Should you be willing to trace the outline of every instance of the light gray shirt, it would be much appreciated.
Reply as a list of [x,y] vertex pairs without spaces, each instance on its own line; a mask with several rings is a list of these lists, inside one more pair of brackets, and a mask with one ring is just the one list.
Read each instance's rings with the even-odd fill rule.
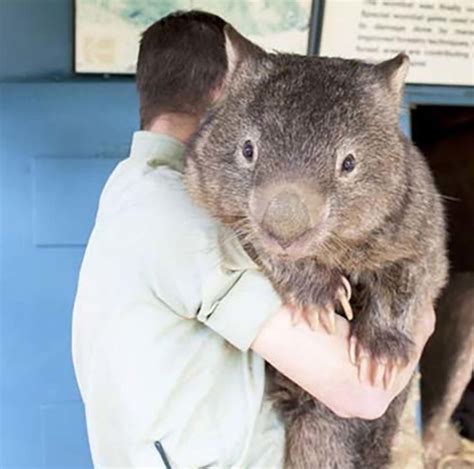
[[265,397],[265,362],[249,349],[263,324],[281,305],[271,285],[246,254],[237,240],[193,204],[184,187],[182,177],[184,146],[173,138],[141,131],[134,134],[130,157],[118,165],[109,179],[102,194],[95,226],[82,265],[73,316],[73,355],[76,374],[85,406],[89,440],[95,467],[166,467],[165,458],[172,468],[194,468],[210,466],[224,468],[282,468],[284,441],[284,426]]

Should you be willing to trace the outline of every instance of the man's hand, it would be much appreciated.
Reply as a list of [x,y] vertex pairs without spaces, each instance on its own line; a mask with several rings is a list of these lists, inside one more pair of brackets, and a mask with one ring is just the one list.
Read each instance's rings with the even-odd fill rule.
[[336,317],[336,333],[330,334],[322,327],[313,330],[304,320],[293,326],[291,311],[287,308],[281,308],[264,326],[252,345],[252,349],[282,373],[320,401],[341,417],[357,417],[365,419],[375,419],[384,414],[391,401],[400,393],[410,380],[425,344],[434,329],[435,317],[431,304],[422,315],[415,335],[416,357],[397,373],[394,379],[387,388],[367,381],[361,382],[358,376],[358,368],[350,361],[349,348],[350,324],[347,320],[339,316]]

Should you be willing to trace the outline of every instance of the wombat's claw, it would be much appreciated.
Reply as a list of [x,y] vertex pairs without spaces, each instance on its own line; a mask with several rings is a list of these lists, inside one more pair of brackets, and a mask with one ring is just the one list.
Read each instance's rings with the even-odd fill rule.
[[336,320],[334,308],[328,305],[326,307],[318,312],[318,319],[329,334],[334,334],[336,331]]
[[320,324],[330,334],[335,333],[336,329],[335,310],[329,306],[324,307],[326,308],[316,308],[308,309],[304,310],[303,315],[306,321],[312,330],[316,330]]
[[382,386],[386,389],[392,387],[397,375],[403,366],[403,362],[399,361],[376,359],[372,358],[367,354],[357,345],[357,341],[355,337],[351,337],[349,341],[349,353],[351,362],[358,367],[358,378],[363,383],[367,382],[376,387],[380,387]]
[[372,359],[367,356],[362,356],[358,364],[359,380],[363,383],[369,383],[375,387],[382,387],[386,390],[393,386],[394,382],[399,370],[397,365],[390,363],[383,363],[376,360]]
[[356,338],[352,336],[349,340],[349,352],[350,360],[352,364],[357,365],[357,358],[358,360],[357,353],[357,342]]
[[392,387],[395,381],[395,379],[397,375],[400,370],[400,365],[394,364],[389,364],[384,371],[386,372],[383,375],[383,383],[384,389],[387,389]]
[[305,321],[310,327],[313,330],[317,328],[319,324],[319,319],[318,314],[315,310],[311,311],[299,304],[297,302],[294,298],[290,298],[287,304],[290,310],[291,320],[292,327],[298,325],[301,321]]
[[290,310],[291,323],[293,327],[294,326],[298,324],[304,316],[304,312],[302,308],[300,307],[294,299],[290,299],[287,303],[287,305]]
[[345,276],[341,276],[341,280],[346,290],[346,292],[347,300],[350,301],[352,295],[352,291],[350,283]]
[[[349,302],[350,297],[351,293],[350,286],[347,288],[345,285],[344,288],[339,288],[336,295],[336,298],[339,302],[342,308],[344,313],[350,322],[353,318],[353,312]],[[344,276],[342,278],[345,280]]]
[[371,363],[369,367],[369,373],[366,377],[366,380],[376,387],[380,387],[383,386],[385,390],[393,386],[396,377],[399,371],[399,367],[395,364],[391,362],[385,363],[379,362],[376,360],[371,360]]
[[331,334],[335,333],[336,329],[336,324],[335,311],[330,305],[322,309],[318,308],[306,308],[290,306],[291,320],[293,326],[297,325],[302,319],[309,325],[312,330],[318,329],[319,325],[322,325],[327,332]]

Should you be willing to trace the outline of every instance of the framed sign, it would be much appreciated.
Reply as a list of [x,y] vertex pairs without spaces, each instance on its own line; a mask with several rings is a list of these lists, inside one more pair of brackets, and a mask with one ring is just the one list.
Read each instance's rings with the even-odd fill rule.
[[305,54],[308,49],[308,42],[311,19],[312,0],[75,0],[75,71],[81,73],[101,73],[134,74],[140,36],[147,27],[160,18],[176,10],[200,9],[217,14],[229,22],[250,39],[268,50],[275,50]]
[[380,61],[393,56],[400,52],[406,52],[410,57],[411,65],[407,81],[412,84],[455,85],[474,86],[474,1],[470,0],[318,0],[319,15],[318,30],[315,41],[317,54],[324,56],[337,56],[349,58],[357,58],[369,61]]

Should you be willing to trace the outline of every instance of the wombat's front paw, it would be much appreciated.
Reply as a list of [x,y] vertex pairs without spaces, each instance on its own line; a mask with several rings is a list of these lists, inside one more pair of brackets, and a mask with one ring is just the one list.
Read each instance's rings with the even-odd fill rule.
[[335,286],[334,293],[329,290],[316,292],[312,297],[311,302],[306,299],[301,301],[293,295],[290,296],[288,303],[291,308],[293,325],[302,320],[307,322],[313,330],[322,325],[328,333],[335,333],[336,329],[336,320],[335,316],[337,307],[342,310],[350,321],[353,317],[353,313],[349,302],[351,297],[351,287],[349,282],[344,276],[340,276],[339,284]]
[[409,363],[413,348],[413,342],[404,334],[395,329],[393,330],[385,330],[372,324],[364,323],[356,323],[353,327],[349,344],[350,358],[353,364],[358,365],[359,378],[361,382],[369,382],[375,386],[382,386],[386,389],[392,386],[398,373]]

